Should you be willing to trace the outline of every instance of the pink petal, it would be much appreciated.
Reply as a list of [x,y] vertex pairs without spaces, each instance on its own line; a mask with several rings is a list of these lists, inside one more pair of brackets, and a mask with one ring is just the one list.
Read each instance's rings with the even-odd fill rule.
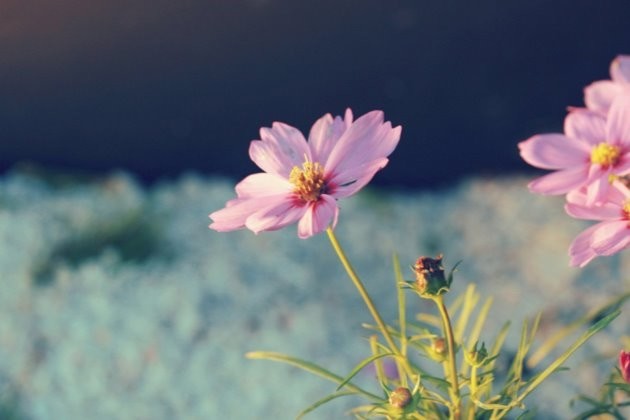
[[[354,181],[350,179],[348,174],[352,172],[362,171],[359,168],[372,165],[373,162],[380,161],[390,155],[400,139],[401,127],[392,128],[388,121],[381,127],[380,132],[374,134],[371,142],[367,142],[363,145],[355,144],[353,149],[345,149],[345,158],[335,167],[326,167],[326,175],[336,178],[340,176],[344,177],[347,182]],[[346,143],[346,146],[350,147],[350,143]],[[337,150],[343,150],[342,147]]]
[[618,163],[615,165],[614,170],[615,175],[627,175],[630,171],[630,148],[626,148],[629,150],[626,153],[622,154],[620,159]]
[[264,127],[260,129],[261,140],[252,141],[250,148],[250,158],[262,169],[266,172],[278,174],[286,178],[289,176],[291,169],[295,166],[301,167],[302,163],[307,159],[311,160],[311,152],[301,132],[293,127],[285,124],[276,122],[269,128]]
[[288,194],[293,190],[293,185],[286,179],[271,173],[257,173],[248,176],[236,185],[236,192],[239,198],[247,198],[267,196],[271,195]]
[[[612,206],[620,209],[622,205],[621,203],[625,202],[630,196],[630,191],[623,183],[616,181],[611,184],[615,188],[610,188],[606,197],[602,204],[599,206]],[[566,197],[569,203],[585,207],[588,207],[587,189],[585,187],[575,190],[569,192]]]
[[249,154],[251,159],[259,168],[268,173],[275,174],[288,179],[290,172],[294,165],[295,164],[282,153],[278,152],[278,147],[273,144],[259,140],[255,140],[250,143]]
[[612,61],[610,67],[610,71],[611,79],[616,82],[625,83],[630,83],[630,55],[619,55]]
[[545,134],[541,135],[536,135],[518,144],[521,157],[529,164],[536,167],[546,169],[558,169],[567,168],[578,165],[583,165],[589,161],[589,149],[585,144],[574,140],[562,134]]
[[588,109],[604,115],[606,115],[615,97],[622,93],[624,90],[624,85],[607,80],[593,82],[584,89],[584,101]]
[[539,178],[529,183],[528,187],[532,192],[547,195],[554,195],[565,194],[574,189],[577,189],[585,183],[587,179],[587,166],[579,167],[557,171]]
[[213,222],[209,227],[220,232],[225,232],[244,228],[247,218],[264,207],[283,199],[283,196],[269,196],[250,199],[248,198],[239,198],[228,201],[225,208],[214,212],[209,215]]
[[593,225],[582,232],[577,236],[570,246],[569,250],[570,262],[570,266],[576,266],[583,267],[595,258],[597,255],[592,249],[590,245],[593,233],[598,227],[598,225]]
[[339,210],[336,201],[332,196],[325,194],[320,196],[318,201],[311,204],[301,219],[298,224],[298,238],[305,239],[323,231],[332,224],[333,229],[336,224]]
[[626,148],[630,147],[630,94],[619,95],[613,102],[609,111],[608,116],[606,130],[608,143],[621,146]]
[[579,189],[575,189],[567,193],[566,196],[567,202],[574,204],[576,204],[581,206],[585,206],[586,204],[586,189],[587,188],[583,187]]
[[246,227],[256,233],[264,231],[271,231],[280,229],[290,224],[297,222],[304,214],[307,208],[301,205],[290,195],[286,196],[275,196],[277,199],[263,207],[259,207],[256,212],[249,216],[244,223]]
[[309,136],[309,142],[313,155],[313,161],[325,164],[332,150],[341,136],[346,131],[346,122],[340,117],[335,117],[334,120],[330,114],[326,114],[316,122],[312,127]]
[[618,203],[626,202],[630,197],[630,190],[622,181],[617,180],[612,183],[613,187],[609,195],[611,201]]
[[386,166],[388,162],[388,158],[382,158],[377,160],[360,166],[354,167],[349,170],[339,173],[331,180],[331,184],[335,185],[330,193],[336,198],[343,198],[351,196],[360,190],[371,181],[376,172]]
[[586,194],[587,197],[586,202],[587,206],[599,205],[605,201],[611,188],[610,189],[609,175],[610,171],[605,171],[593,166],[590,170],[594,173],[599,173],[598,176],[590,178],[591,180],[588,184]]
[[347,108],[344,115],[344,121],[346,125],[346,129],[350,127],[353,122],[353,113],[351,109],[349,108]]
[[627,247],[630,242],[630,233],[627,220],[622,220],[620,221],[611,221],[599,223],[598,228],[593,231],[591,246],[597,255],[611,255],[620,251]]
[[630,383],[630,353],[622,350],[619,355],[619,365],[622,376],[625,382]]
[[600,221],[605,220],[619,220],[622,216],[621,208],[617,205],[610,203],[606,203],[599,206],[588,206],[576,204],[569,202],[565,204],[565,211],[571,216],[575,218],[589,220],[596,220]]
[[597,113],[583,108],[576,108],[571,110],[565,119],[564,126],[565,135],[571,138],[585,142],[592,146],[596,145],[602,142],[606,141],[606,121],[604,117]]
[[341,137],[332,151],[325,165],[327,175],[339,172],[364,163],[388,156],[396,147],[400,138],[401,127],[392,128],[389,122],[383,123],[383,113],[379,111],[373,111],[364,115],[355,121],[351,125]]

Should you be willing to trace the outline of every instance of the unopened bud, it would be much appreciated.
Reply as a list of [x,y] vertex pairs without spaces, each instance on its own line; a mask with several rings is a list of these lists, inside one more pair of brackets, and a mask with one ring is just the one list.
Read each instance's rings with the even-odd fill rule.
[[445,354],[447,349],[446,345],[446,341],[443,337],[439,337],[435,339],[434,338],[432,345],[433,350],[437,353],[440,354]]
[[465,352],[465,358],[467,362],[470,366],[478,368],[484,365],[488,360],[488,352],[485,346],[484,342],[478,350],[476,342],[474,346],[470,351]]
[[437,362],[442,362],[445,360],[447,352],[447,345],[446,340],[442,337],[437,337],[432,341],[430,346],[425,347],[428,356],[433,360]]
[[418,258],[413,268],[416,275],[416,287],[420,295],[428,297],[433,296],[438,296],[448,291],[450,286],[450,281],[446,278],[442,264],[443,255],[439,255],[437,258],[423,257]]
[[625,382],[630,383],[630,352],[627,352],[622,350],[619,355],[619,365],[622,376]]
[[405,387],[398,387],[391,392],[389,396],[389,401],[390,405],[396,408],[404,408],[410,403],[412,399],[412,395],[409,389]]

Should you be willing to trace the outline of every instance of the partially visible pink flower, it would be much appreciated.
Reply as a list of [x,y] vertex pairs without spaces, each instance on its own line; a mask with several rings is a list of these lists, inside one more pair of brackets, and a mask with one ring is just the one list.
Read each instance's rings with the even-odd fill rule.
[[548,134],[536,135],[518,144],[523,159],[533,166],[544,169],[550,169],[556,171],[532,181],[529,185],[530,191],[541,194],[558,195],[585,187],[587,188],[588,203],[592,204],[602,201],[610,188],[610,179],[630,173],[630,95],[622,95],[616,98],[607,117],[583,108],[571,110],[565,119],[564,134]]
[[614,99],[619,95],[625,93],[630,93],[630,56],[626,55],[619,55],[610,63],[610,80],[602,80],[594,82],[587,86],[584,90],[584,100],[587,107],[592,110],[600,113],[606,115]]
[[353,121],[352,111],[348,108],[344,118],[325,115],[316,122],[311,129],[308,142],[299,130],[283,123],[276,122],[269,128],[260,128],[260,140],[251,141],[249,153],[252,160],[264,171],[246,177],[236,187],[236,198],[227,202],[226,207],[211,214],[210,228],[220,231],[230,231],[246,227],[256,233],[275,230],[297,222],[299,238],[307,238],[336,224],[339,210],[336,200],[353,195],[366,185],[378,171],[388,163],[388,157],[397,146],[401,132],[401,126],[393,128],[390,122],[384,122],[384,114],[380,111],[372,111]]
[[619,355],[619,365],[622,376],[625,382],[630,383],[630,352],[627,352],[622,350]]
[[601,221],[590,227],[578,235],[571,245],[569,251],[571,265],[583,267],[598,256],[608,256],[616,253],[630,246],[630,190],[620,182],[616,180],[604,202],[596,206],[589,205],[585,191],[575,191],[568,194],[565,209],[570,216],[581,219]]

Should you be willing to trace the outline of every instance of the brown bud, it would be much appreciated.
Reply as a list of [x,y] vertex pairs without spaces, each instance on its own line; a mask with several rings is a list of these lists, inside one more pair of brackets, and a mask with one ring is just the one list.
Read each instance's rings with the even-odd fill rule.
[[437,337],[439,338],[434,339],[432,344],[432,348],[435,353],[441,355],[445,354],[447,349],[445,339],[441,337]]
[[418,258],[413,268],[416,275],[416,288],[421,295],[436,296],[448,291],[450,285],[445,276],[444,269],[442,265],[443,256],[440,254],[437,258],[423,257]]
[[394,389],[389,396],[389,402],[393,407],[400,408],[404,408],[410,403],[412,399],[412,395],[409,389],[404,387],[399,387]]

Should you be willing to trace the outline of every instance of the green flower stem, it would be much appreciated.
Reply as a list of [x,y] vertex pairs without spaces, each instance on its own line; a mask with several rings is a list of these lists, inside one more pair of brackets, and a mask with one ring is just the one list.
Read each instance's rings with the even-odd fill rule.
[[470,401],[471,399],[469,410],[469,419],[474,420],[475,416],[475,403],[473,402],[477,400],[478,384],[477,366],[472,366],[470,376],[470,386],[469,384],[470,392]]
[[339,243],[331,227],[328,227],[326,231],[333,247],[345,269],[348,275],[354,284],[369,310],[379,329],[393,353],[399,358],[403,359],[403,356],[393,340],[387,328],[374,304],[361,281],[351,265]]
[[461,411],[461,400],[459,391],[459,387],[457,375],[457,368],[455,354],[455,344],[451,322],[443,299],[443,295],[440,295],[432,297],[438,308],[442,319],[444,333],[447,341],[448,353],[448,360],[450,379],[451,385],[449,390],[450,392],[452,406],[451,418],[455,420],[459,420]]

